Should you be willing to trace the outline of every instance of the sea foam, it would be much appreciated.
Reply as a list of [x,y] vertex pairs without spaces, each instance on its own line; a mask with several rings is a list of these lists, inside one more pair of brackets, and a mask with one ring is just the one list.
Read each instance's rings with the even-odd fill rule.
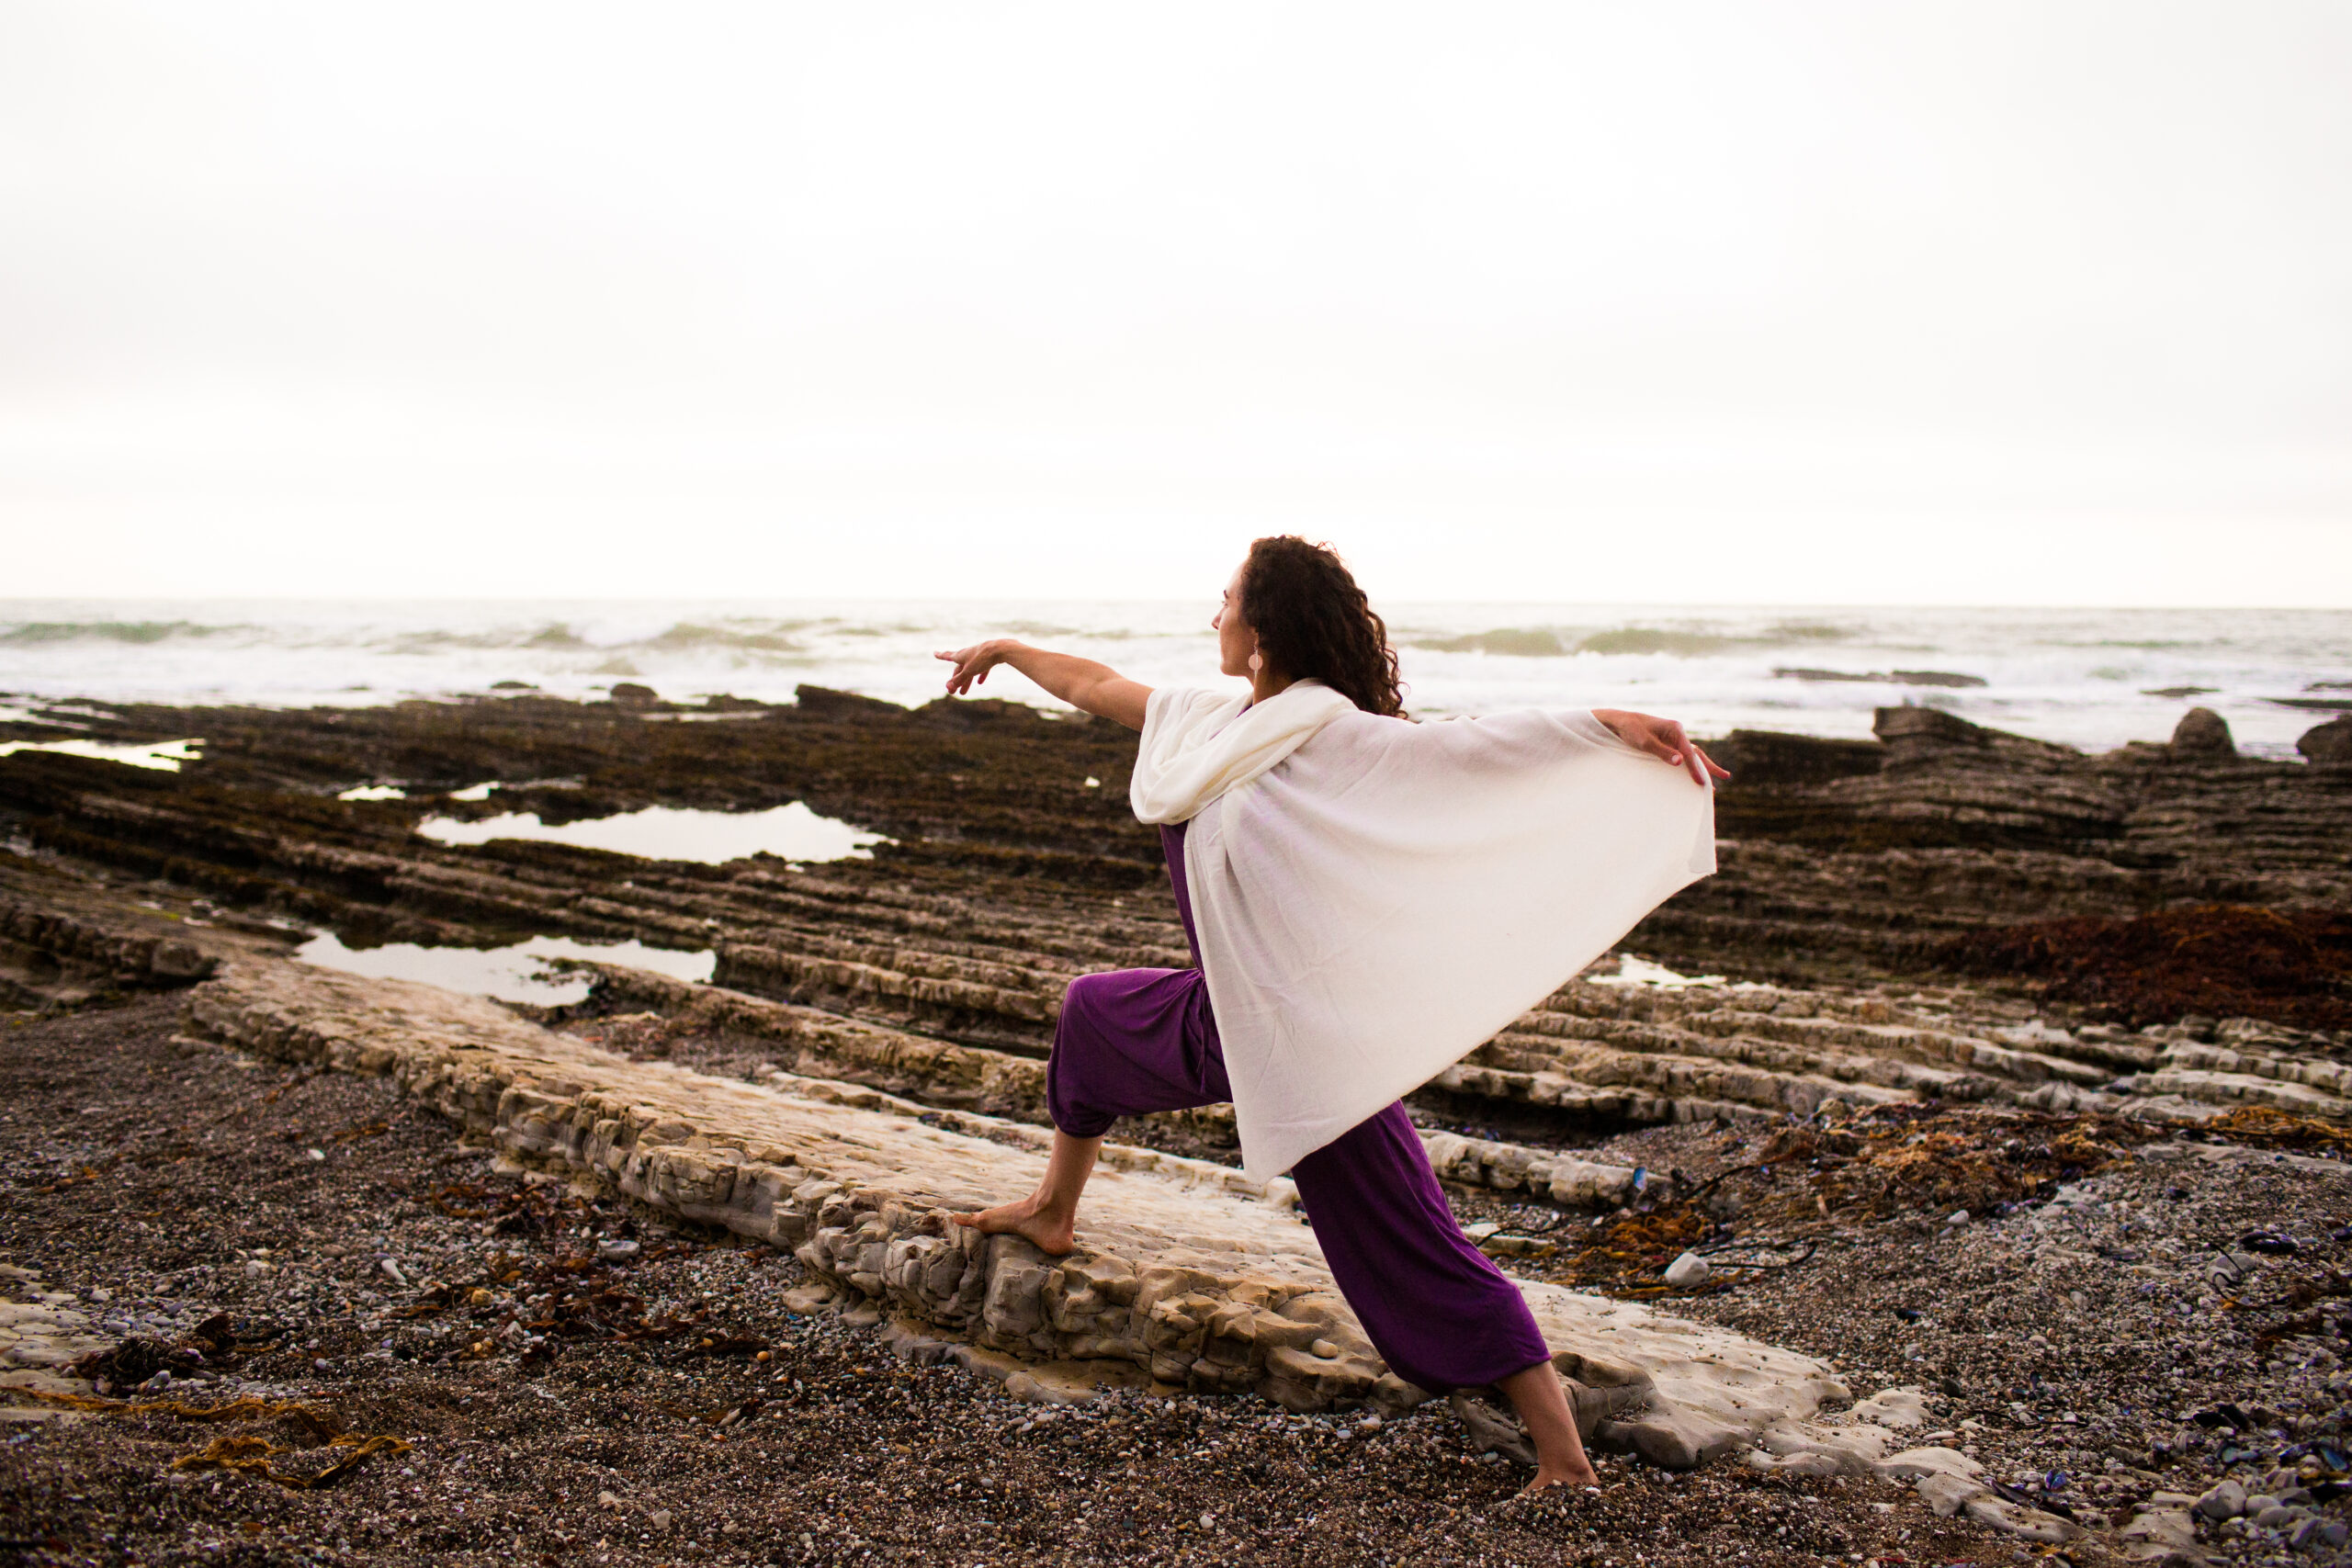
[[[1745,726],[1846,738],[1868,735],[1874,708],[1909,702],[1945,707],[1977,722],[2095,750],[2164,737],[2192,704],[2222,711],[2248,751],[2282,757],[2325,712],[2284,703],[2352,677],[2352,612],[2303,611],[1608,607],[1546,604],[1433,605],[1384,604],[1417,714],[1466,714],[1525,705],[1613,705],[1671,715],[1702,736]],[[0,702],[17,698],[295,705],[525,694],[597,699],[626,680],[683,702],[715,694],[784,702],[805,682],[917,705],[939,694],[944,671],[933,651],[1005,635],[1099,659],[1149,684],[1219,682],[1207,594],[1190,603],[445,602],[141,603],[0,601]],[[1001,670],[976,694],[1057,705],[1016,673]]]

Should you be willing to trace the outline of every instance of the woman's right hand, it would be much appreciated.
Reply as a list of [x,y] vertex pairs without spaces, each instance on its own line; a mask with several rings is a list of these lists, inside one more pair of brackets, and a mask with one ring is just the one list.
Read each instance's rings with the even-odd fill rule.
[[957,650],[935,652],[934,658],[952,662],[953,668],[946,680],[946,692],[951,695],[966,695],[975,685],[984,682],[989,671],[1005,660],[1010,653],[1020,645],[1010,639],[998,638],[986,641]]
[[1732,776],[1687,737],[1680,723],[1639,713],[1598,708],[1591,710],[1595,717],[1628,745],[1685,770],[1702,787],[1708,784],[1709,776],[1726,781]]

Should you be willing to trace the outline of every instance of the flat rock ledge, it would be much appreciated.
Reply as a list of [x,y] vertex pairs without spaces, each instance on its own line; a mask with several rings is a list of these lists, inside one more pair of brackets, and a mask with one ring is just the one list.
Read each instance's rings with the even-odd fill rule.
[[[493,1003],[417,984],[351,976],[270,958],[242,958],[189,993],[184,1018],[190,1032],[277,1059],[393,1077],[405,1090],[516,1163],[623,1193],[655,1209],[789,1249],[816,1277],[805,1304],[872,1314],[903,1354],[959,1359],[1028,1398],[1082,1399],[1101,1382],[1259,1394],[1296,1411],[1361,1404],[1394,1414],[1430,1397],[1386,1371],[1338,1292],[1285,1179],[1260,1186],[1227,1167],[1111,1145],[1090,1192],[1080,1250],[1056,1260],[1016,1236],[979,1238],[948,1216],[1030,1189],[1043,1173],[1046,1130],[975,1113],[931,1110],[871,1088],[771,1071],[756,1084],[627,1058],[522,1020]],[[1740,1451],[1756,1464],[1950,1476],[1973,1467],[1951,1450],[1888,1451],[1922,1418],[1917,1391],[1894,1391],[1849,1409],[1849,1393],[1822,1361],[1641,1306],[1532,1282],[1521,1286],[1573,1393],[1589,1442],[1679,1469]],[[1507,1450],[1524,1438],[1474,1393],[1455,1401],[1480,1441]]]

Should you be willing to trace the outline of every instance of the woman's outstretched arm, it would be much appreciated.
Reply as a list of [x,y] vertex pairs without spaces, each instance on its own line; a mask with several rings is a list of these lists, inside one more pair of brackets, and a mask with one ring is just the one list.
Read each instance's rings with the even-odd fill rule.
[[949,694],[963,695],[986,679],[989,671],[1001,664],[1012,667],[1057,697],[1086,712],[1141,730],[1151,689],[1096,661],[1034,648],[1013,639],[1001,637],[956,650],[937,652],[934,656],[954,665],[945,685]]

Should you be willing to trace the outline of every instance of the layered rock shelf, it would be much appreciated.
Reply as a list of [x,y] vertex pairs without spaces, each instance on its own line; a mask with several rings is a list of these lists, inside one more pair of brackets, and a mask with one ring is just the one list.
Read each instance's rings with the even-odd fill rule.
[[[917,711],[812,689],[792,708],[728,703],[705,725],[654,699],[583,705],[535,697],[318,714],[124,708],[121,737],[203,733],[205,760],[177,775],[37,752],[0,759],[0,809],[28,849],[62,862],[158,878],[241,909],[330,926],[351,946],[392,940],[479,947],[543,934],[712,953],[716,977],[702,988],[607,971],[594,1007],[659,1013],[670,1032],[729,1037],[789,1070],[853,1080],[939,1106],[1043,1121],[1042,1062],[1069,979],[1093,969],[1189,962],[1150,835],[1125,812],[1123,784],[1133,739],[1109,726],[991,703],[939,703]],[[2239,758],[2219,719],[2193,716],[2175,739],[2093,757],[1913,707],[1883,710],[1875,743],[1737,732],[1720,744],[1738,775],[1720,798],[1723,872],[1663,908],[1628,939],[1628,950],[1744,982],[1685,987],[1570,983],[1416,1099],[1428,1120],[1531,1153],[1455,1160],[1460,1179],[1607,1195],[1623,1179],[1525,1175],[1583,1138],[1625,1124],[1809,1115],[1825,1105],[1950,1100],[2196,1118],[2249,1104],[2344,1117],[2351,1029],[2306,1025],[2352,1014],[2352,769]],[[532,810],[552,824],[657,803],[753,809],[795,797],[897,838],[868,860],[801,867],[766,857],[708,867],[512,839],[451,848],[413,831],[423,817]],[[2133,975],[2128,1008],[2042,1001],[2037,956],[2120,953],[2100,922],[2183,919],[2211,899],[2241,901],[2236,921],[2145,941],[2160,969],[2204,953],[2207,971]],[[6,972],[20,987],[69,969],[89,983],[189,963],[184,943],[117,953],[39,931],[39,895],[25,895],[0,931]],[[2261,968],[2233,954],[2274,910],[2299,921],[2288,976],[2269,992],[2212,987]],[[1203,1153],[1230,1145],[1229,1116],[1181,1118]],[[410,798],[343,801],[343,789],[390,779]]]
[[[1395,1414],[1430,1397],[1385,1371],[1332,1284],[1286,1180],[1261,1188],[1220,1166],[1114,1145],[1090,1193],[1080,1251],[1051,1259],[1017,1236],[980,1237],[948,1217],[1035,1184],[1044,1168],[1033,1130],[972,1115],[943,1126],[910,1101],[775,1071],[753,1085],[619,1056],[520,1020],[493,1004],[421,985],[334,975],[284,962],[248,957],[189,993],[185,1012],[192,1032],[279,1059],[394,1077],[409,1093],[517,1162],[613,1189],[664,1213],[731,1230],[791,1252],[839,1298],[891,1316],[910,1347],[936,1332],[1012,1359],[992,1363],[1019,1393],[1073,1396],[1106,1373],[1205,1392],[1254,1392],[1297,1411],[1364,1402]],[[1822,1363],[1637,1305],[1531,1282],[1523,1286],[1594,1442],[1679,1468],[1763,1442],[1776,1452],[1829,1454],[1835,1463],[1874,1463],[1886,1447],[1886,1428],[1830,1427],[1816,1419],[1850,1396]]]

